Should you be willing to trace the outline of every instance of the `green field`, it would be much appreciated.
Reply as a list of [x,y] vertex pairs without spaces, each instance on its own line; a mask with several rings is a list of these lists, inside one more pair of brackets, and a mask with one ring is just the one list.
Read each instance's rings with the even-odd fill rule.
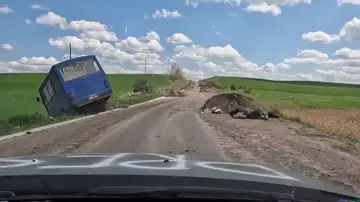
[[303,81],[274,81],[259,79],[255,79],[232,77],[213,77],[212,79],[223,85],[226,88],[222,91],[229,91],[231,84],[235,85],[237,88],[241,86],[251,89],[252,98],[253,97],[258,100],[265,101],[278,104],[282,104],[286,106],[293,106],[315,108],[338,108],[343,109],[360,108],[360,85],[349,84],[327,83]]
[[[22,114],[29,114],[37,112],[45,113],[45,109],[42,103],[35,102],[38,95],[38,89],[40,84],[47,74],[36,74],[32,73],[30,74],[0,74],[0,97],[1,101],[0,110],[0,121],[5,120],[15,115]],[[123,94],[128,92],[132,92],[132,86],[138,78],[145,78],[148,80],[150,87],[158,87],[168,85],[169,81],[165,75],[160,75],[150,74],[146,75],[138,74],[110,74],[108,76],[110,80],[111,85],[114,91],[114,93],[111,98],[112,100],[117,99]]]

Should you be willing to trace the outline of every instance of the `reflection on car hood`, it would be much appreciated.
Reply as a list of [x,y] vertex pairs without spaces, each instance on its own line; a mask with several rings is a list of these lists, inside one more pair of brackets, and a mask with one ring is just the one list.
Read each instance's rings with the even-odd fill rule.
[[[323,183],[315,179],[309,178],[297,173],[272,167],[253,164],[243,164],[219,161],[214,161],[197,156],[187,155],[171,155],[151,154],[147,153],[141,154],[120,153],[118,154],[67,155],[28,157],[4,158],[0,159],[0,178],[4,176],[48,176],[65,178],[65,176],[93,176],[110,177],[114,181],[116,176],[122,176],[120,181],[121,185],[168,185],[179,186],[183,185],[206,186],[219,186],[231,188],[238,188],[243,187],[248,188],[252,186],[256,188],[262,187],[272,191],[287,190],[291,191],[297,188],[313,189],[345,194],[350,195],[343,190]],[[0,179],[0,189],[4,186],[5,181]],[[128,182],[126,176],[131,176]],[[272,185],[277,183],[279,186]]]

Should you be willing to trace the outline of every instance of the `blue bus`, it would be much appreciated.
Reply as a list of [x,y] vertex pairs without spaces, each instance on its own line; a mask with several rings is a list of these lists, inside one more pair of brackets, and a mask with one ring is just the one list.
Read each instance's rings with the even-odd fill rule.
[[[70,114],[79,113],[83,114],[96,113],[101,111],[105,111],[105,107],[108,100],[111,96],[113,92],[108,78],[96,57],[92,54],[87,56],[83,56],[67,60],[59,63],[52,66],[49,72],[39,88],[39,92],[42,102],[50,116],[56,116],[62,114]],[[40,103],[40,98],[37,99]]]

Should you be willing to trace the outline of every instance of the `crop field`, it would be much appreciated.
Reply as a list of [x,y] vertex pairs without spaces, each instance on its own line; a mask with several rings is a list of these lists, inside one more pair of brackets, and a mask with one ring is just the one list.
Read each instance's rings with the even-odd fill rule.
[[[46,74],[38,73],[37,74],[33,73],[23,74],[0,74],[0,98],[1,102],[0,109],[0,121],[5,120],[15,115],[24,114],[30,114],[38,112],[45,113],[45,109],[42,103],[36,102],[36,97],[39,96],[38,92],[38,88],[43,79],[45,78]],[[165,75],[161,75],[149,74],[145,75],[139,74],[112,74],[108,75],[112,87],[114,91],[114,93],[111,99],[118,99],[121,95],[132,91],[132,85],[140,78],[146,78],[151,87],[158,87],[168,85],[169,81]]]
[[269,105],[278,109],[287,117],[295,118],[303,122],[333,133],[342,134],[354,138],[360,141],[360,85],[300,81],[275,81],[256,79],[229,77],[213,77],[212,79],[226,88],[221,91],[230,91],[231,85],[236,86],[236,91],[245,91],[242,89],[250,89],[248,93],[259,102]]
[[224,86],[227,91],[231,85],[235,85],[237,88],[244,87],[251,89],[251,94],[255,99],[274,104],[280,107],[290,107],[313,108],[351,109],[355,108],[360,109],[360,85],[328,83],[302,81],[274,81],[255,79],[228,77],[214,77],[213,79]]

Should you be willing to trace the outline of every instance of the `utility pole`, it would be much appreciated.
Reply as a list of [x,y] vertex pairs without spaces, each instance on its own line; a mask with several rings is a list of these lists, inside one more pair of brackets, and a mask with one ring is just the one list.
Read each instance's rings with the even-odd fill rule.
[[145,61],[144,70],[146,76],[146,63],[147,57],[145,57]]
[[169,74],[171,70],[170,69],[170,59],[168,59],[168,68]]
[[71,42],[69,45],[69,56],[71,60],[71,53],[72,55],[71,50]]

